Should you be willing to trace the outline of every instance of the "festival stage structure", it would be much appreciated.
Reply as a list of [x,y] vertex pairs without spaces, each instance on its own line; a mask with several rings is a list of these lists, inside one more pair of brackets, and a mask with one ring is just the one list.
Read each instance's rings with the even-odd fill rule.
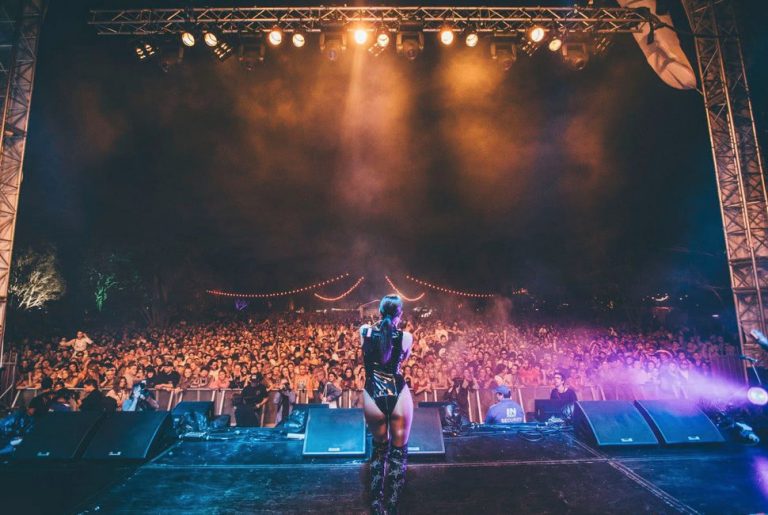
[[[260,7],[94,10],[89,21],[100,35],[129,37],[136,41],[136,54],[143,59],[155,55],[154,38],[175,38],[176,44],[193,45],[196,37],[207,31],[205,43],[216,48],[216,56],[223,60],[233,55],[235,49],[226,40],[227,36],[252,36],[266,41],[256,59],[263,59],[267,44],[278,45],[287,33],[303,45],[307,34],[319,32],[322,49],[334,60],[345,48],[348,33],[364,28],[361,39],[373,34],[387,42],[394,35],[398,52],[414,59],[423,47],[425,33],[440,33],[443,44],[459,35],[476,44],[480,37],[492,38],[491,53],[499,62],[512,63],[511,53],[535,51],[535,45],[520,43],[524,35],[538,28],[538,36],[546,35],[567,62],[577,69],[584,66],[585,51],[600,52],[611,35],[633,34],[660,76],[669,83],[649,47],[658,39],[674,37],[666,17],[653,14],[654,0],[623,0],[618,3],[637,8],[567,7]],[[742,351],[763,361],[767,355],[749,334],[754,328],[766,333],[768,313],[768,201],[743,55],[731,0],[682,0],[695,40],[700,86],[709,127],[729,266]],[[0,339],[3,334],[19,187],[22,175],[23,156],[34,75],[36,50],[45,8],[45,0],[20,0],[5,2],[0,14],[0,83],[3,87],[2,112],[2,147],[0,151]]]

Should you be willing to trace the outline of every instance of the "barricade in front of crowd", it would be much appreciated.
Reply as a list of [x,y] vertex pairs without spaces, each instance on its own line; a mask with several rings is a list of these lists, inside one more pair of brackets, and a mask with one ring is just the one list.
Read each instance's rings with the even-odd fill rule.
[[[529,387],[525,387],[513,388],[512,399],[519,399],[519,402],[526,413],[533,413],[535,410],[535,399],[549,399],[550,397],[551,387],[545,386],[531,386]],[[492,404],[496,402],[494,397]]]

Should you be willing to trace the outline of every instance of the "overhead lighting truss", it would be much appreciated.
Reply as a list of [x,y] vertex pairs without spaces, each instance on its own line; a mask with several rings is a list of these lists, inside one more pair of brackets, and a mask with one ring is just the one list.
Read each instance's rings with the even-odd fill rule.
[[460,30],[470,29],[478,33],[525,33],[537,25],[562,33],[573,32],[589,32],[595,34],[641,33],[641,24],[649,22],[655,27],[660,25],[660,21],[646,10],[606,7],[395,7],[388,6],[345,7],[267,7],[126,9],[116,10],[92,10],[89,22],[100,35],[129,36],[157,36],[182,34],[192,19],[199,25],[214,26],[223,33],[268,32],[278,25],[283,32],[291,33],[299,31],[303,33],[320,32],[329,24],[368,24],[396,31],[402,23],[419,24],[426,33],[437,33],[448,24]]

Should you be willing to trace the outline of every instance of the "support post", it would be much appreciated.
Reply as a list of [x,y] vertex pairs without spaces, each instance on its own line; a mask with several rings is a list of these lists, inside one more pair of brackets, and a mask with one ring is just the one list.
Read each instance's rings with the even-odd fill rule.
[[766,309],[768,303],[768,203],[763,166],[759,148],[741,44],[734,10],[731,0],[683,0],[692,31],[697,35],[695,43],[703,96],[709,129],[725,238],[727,257],[737,318],[741,352],[763,361],[768,358],[748,332],[754,329],[766,332]]
[[0,108],[0,368],[3,363],[8,294],[15,229],[31,100],[37,57],[37,47],[45,9],[45,0],[9,0],[0,4],[0,90],[2,97]]

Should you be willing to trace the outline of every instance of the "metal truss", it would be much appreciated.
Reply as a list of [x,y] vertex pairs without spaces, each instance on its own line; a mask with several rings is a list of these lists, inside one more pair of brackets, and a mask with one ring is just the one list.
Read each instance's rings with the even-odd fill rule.
[[763,167],[758,142],[742,50],[731,0],[683,0],[693,32],[700,36],[696,38],[696,49],[717,180],[729,268],[743,352],[765,361],[768,356],[763,352],[749,333],[753,328],[766,332],[766,309],[768,305],[768,201]]
[[459,30],[468,28],[485,33],[499,32],[504,33],[525,32],[535,23],[560,32],[625,33],[640,32],[642,23],[650,22],[656,26],[660,23],[648,10],[618,8],[562,7],[549,8],[541,7],[404,7],[380,6],[376,7],[275,7],[97,10],[91,11],[90,24],[95,26],[99,35],[145,36],[178,34],[195,26],[206,26],[227,33],[252,33],[268,31],[277,25],[284,31],[320,32],[329,25],[361,23],[395,30],[403,24],[416,24],[424,32],[436,32],[447,23]]
[[2,367],[3,345],[6,322],[6,311],[15,228],[30,107],[37,55],[37,48],[45,7],[45,0],[15,0],[0,3],[0,87],[3,95],[0,110],[0,213],[0,367]]

